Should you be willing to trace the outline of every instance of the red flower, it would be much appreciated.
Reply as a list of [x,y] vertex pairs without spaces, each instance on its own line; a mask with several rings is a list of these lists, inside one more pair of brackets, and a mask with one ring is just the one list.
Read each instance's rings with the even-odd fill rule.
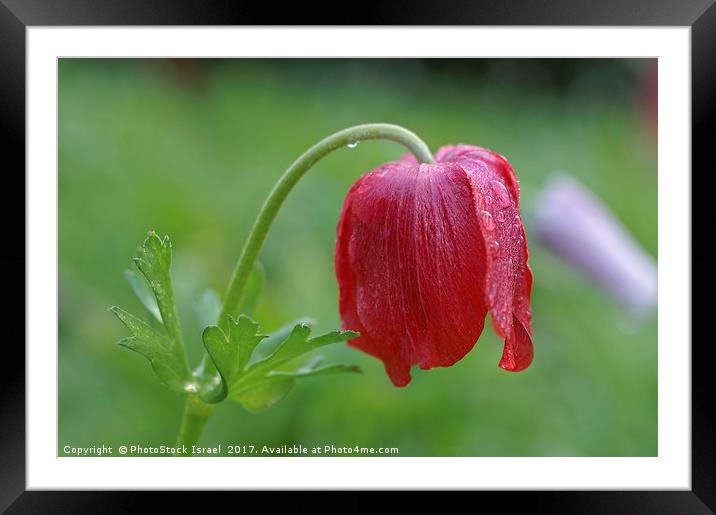
[[399,161],[385,164],[358,179],[346,197],[338,225],[335,264],[340,293],[340,312],[344,329],[359,331],[360,336],[350,341],[350,345],[381,359],[392,382],[398,387],[409,384],[412,364],[424,369],[451,366],[467,354],[482,334],[486,313],[490,311],[495,331],[506,341],[499,367],[513,372],[529,367],[533,357],[530,299],[532,275],[527,263],[528,251],[518,206],[519,190],[518,181],[507,159],[492,151],[468,145],[444,146],[437,152],[435,164],[419,164],[413,156],[405,156]]

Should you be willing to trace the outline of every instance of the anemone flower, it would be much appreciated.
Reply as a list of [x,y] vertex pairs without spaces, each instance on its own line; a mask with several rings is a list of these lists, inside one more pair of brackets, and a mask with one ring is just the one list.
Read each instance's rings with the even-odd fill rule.
[[417,365],[422,369],[451,366],[465,356],[475,344],[483,331],[486,314],[490,313],[495,331],[505,342],[499,366],[505,370],[518,371],[528,367],[533,357],[530,299],[532,274],[527,263],[528,249],[519,209],[519,184],[512,167],[503,156],[485,149],[468,145],[444,146],[437,152],[434,163],[421,164],[411,155],[383,165],[360,177],[347,194],[338,225],[335,264],[340,293],[340,311],[343,327],[361,333],[348,344],[382,360],[393,385],[402,386],[409,384],[411,365]]

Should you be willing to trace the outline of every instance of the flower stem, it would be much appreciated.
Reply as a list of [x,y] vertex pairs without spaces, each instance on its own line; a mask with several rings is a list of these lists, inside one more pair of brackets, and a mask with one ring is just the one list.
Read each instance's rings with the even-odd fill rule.
[[363,140],[385,139],[397,142],[408,148],[421,163],[434,163],[433,158],[428,147],[417,135],[400,126],[381,123],[372,123],[347,128],[329,136],[307,150],[287,169],[278,181],[264,203],[252,228],[233,273],[218,322],[219,326],[226,327],[227,315],[238,316],[243,293],[250,273],[272,223],[289,192],[301,177],[318,161],[336,149],[354,145]]
[[215,408],[216,404],[209,404],[202,401],[195,395],[187,395],[185,403],[184,412],[176,444],[178,448],[186,446],[188,453],[192,455],[192,446],[198,442],[204,427],[209,417]]

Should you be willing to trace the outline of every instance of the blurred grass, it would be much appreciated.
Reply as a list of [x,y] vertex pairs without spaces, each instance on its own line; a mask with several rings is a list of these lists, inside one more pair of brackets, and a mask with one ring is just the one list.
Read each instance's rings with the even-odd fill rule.
[[[222,292],[254,217],[275,180],[300,153],[326,135],[353,124],[377,121],[401,124],[418,133],[434,150],[443,144],[463,142],[488,147],[509,157],[520,178],[528,239],[531,202],[551,171],[568,170],[603,198],[646,249],[656,256],[657,224],[656,146],[650,142],[638,101],[638,76],[645,62],[608,63],[603,60],[552,62],[545,68],[532,61],[461,62],[321,60],[301,61],[189,61],[69,60],[60,60],[59,99],[59,250],[60,265],[59,388],[59,445],[173,444],[180,417],[181,401],[158,385],[144,359],[114,345],[126,332],[106,309],[111,304],[142,312],[121,274],[149,228],[172,237],[175,255],[173,270],[190,360],[195,363],[201,353],[199,328],[190,306],[207,286]],[[513,375],[497,368],[502,346],[488,327],[469,356],[451,368],[413,372],[413,383],[403,390],[392,387],[379,361],[341,345],[325,351],[335,361],[360,364],[363,376],[328,377],[302,381],[289,397],[267,412],[252,416],[229,402],[219,407],[206,429],[202,444],[271,444],[398,446],[402,455],[529,456],[654,456],[657,452],[657,342],[656,319],[632,327],[617,305],[531,240],[530,262],[535,276],[533,299],[536,357],[528,371]],[[338,328],[337,292],[332,263],[336,223],[345,192],[360,174],[404,152],[391,142],[368,142],[324,158],[294,189],[277,220],[260,257],[269,278],[254,316],[268,331],[302,315],[316,318],[318,331]]]

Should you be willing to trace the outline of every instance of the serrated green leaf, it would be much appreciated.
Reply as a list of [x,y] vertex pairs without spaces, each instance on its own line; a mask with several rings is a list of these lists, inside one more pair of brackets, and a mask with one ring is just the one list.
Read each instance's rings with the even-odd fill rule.
[[[227,398],[239,402],[249,411],[256,412],[271,406],[286,395],[298,378],[359,371],[357,367],[342,365],[331,365],[319,368],[321,357],[317,357],[297,368],[290,369],[285,366],[303,355],[323,346],[351,338],[358,334],[348,331],[336,331],[314,338],[310,338],[310,326],[304,322],[293,325],[290,329],[282,328],[270,337],[260,333],[258,324],[242,314],[236,321],[228,316],[224,326],[208,326],[203,333],[203,342],[212,365],[211,370],[207,366],[208,362],[204,360],[194,374],[198,381],[200,397],[206,402],[215,403]],[[267,356],[257,361],[255,356],[264,340],[276,340]],[[218,370],[219,375],[215,376],[214,369]]]
[[132,333],[131,337],[120,340],[120,345],[140,353],[150,361],[153,370],[159,379],[173,390],[185,392],[193,392],[197,390],[197,380],[190,373],[187,367],[179,322],[174,301],[170,270],[172,258],[170,241],[168,236],[161,238],[154,232],[150,232],[140,248],[134,262],[139,272],[127,271],[125,275],[138,298],[151,314],[150,324],[135,316],[118,308],[110,309]]
[[[344,372],[356,372],[358,368],[341,365],[333,365],[321,368],[315,368],[320,359],[314,359],[308,364],[295,370],[286,370],[281,368],[303,355],[323,346],[344,341],[357,336],[357,333],[349,331],[335,331],[310,339],[311,329],[308,323],[302,322],[295,325],[269,355],[258,361],[252,360],[249,365],[229,386],[228,397],[246,405],[247,401],[247,395],[253,395],[254,388],[263,393],[257,394],[257,398],[268,405],[275,403],[273,395],[278,399],[289,391],[296,378]],[[280,379],[282,387],[270,386]]]
[[[206,402],[218,402],[226,397],[226,388],[221,385],[221,379],[212,360],[204,356],[199,366],[194,372],[201,386],[201,398]],[[228,317],[222,320],[217,320],[221,312],[221,302],[218,295],[212,290],[207,290],[198,300],[194,307],[197,318],[202,327],[218,324],[221,329],[226,332],[230,331],[230,321]],[[250,274],[240,304],[239,314],[251,315],[264,282],[265,274],[261,265],[257,260]]]
[[[252,354],[257,346],[268,335],[258,334],[259,329],[259,325],[251,320],[247,317],[242,315],[236,323],[237,324],[231,326],[231,340],[239,342],[238,347],[238,362],[237,371],[243,371],[246,367]],[[237,333],[236,337],[233,336]]]
[[133,270],[128,269],[124,271],[125,277],[131,286],[134,293],[150,314],[151,314],[160,322],[162,322],[161,314],[155,298],[150,287],[144,278],[139,274]]
[[227,396],[229,387],[238,377],[240,373],[245,367],[255,347],[266,336],[258,333],[258,324],[242,314],[235,322],[230,316],[228,325],[229,331],[228,336],[219,326],[208,326],[203,333],[203,341],[206,349],[221,377],[222,381],[219,392],[215,388],[203,393],[203,398],[210,402],[219,402]]
[[163,333],[158,331],[139,318],[118,307],[109,308],[130,331],[133,335],[118,341],[120,345],[136,352],[148,359],[155,373],[162,383],[174,390],[184,392],[192,386],[192,378],[187,370],[183,355],[176,352],[174,343]]
[[138,348],[145,349],[142,345],[147,345],[146,352],[156,354],[165,354],[171,352],[173,345],[170,339],[164,334],[157,331],[141,319],[122,309],[115,306],[110,309],[130,331],[137,342],[132,349]]
[[140,248],[138,254],[134,259],[135,264],[146,280],[154,294],[165,330],[172,341],[182,346],[183,350],[181,331],[174,301],[172,282],[170,272],[172,257],[171,243],[169,237],[160,238],[155,232],[151,231]]
[[256,348],[249,362],[249,365],[264,359],[276,351],[279,346],[289,335],[296,325],[301,324],[305,324],[311,326],[315,324],[315,320],[307,317],[302,317],[291,322],[281,327],[268,335]]
[[181,368],[169,360],[153,359],[150,362],[153,370],[161,382],[173,390],[179,392],[192,392],[196,390],[196,385],[192,378],[187,375],[183,375]]
[[358,333],[351,331],[333,331],[314,338],[309,338],[311,333],[311,329],[309,325],[305,323],[299,323],[294,327],[289,335],[278,347],[274,352],[264,359],[253,364],[249,371],[254,368],[258,370],[271,369],[275,369],[292,360],[302,355],[327,345],[349,340],[358,336]]

